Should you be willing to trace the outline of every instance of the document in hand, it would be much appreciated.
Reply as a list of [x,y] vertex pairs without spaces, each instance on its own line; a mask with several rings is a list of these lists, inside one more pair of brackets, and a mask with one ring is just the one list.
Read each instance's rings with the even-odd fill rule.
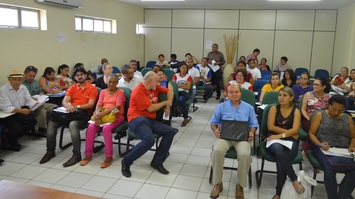
[[63,91],[61,92],[60,92],[56,94],[45,94],[49,97],[61,97],[65,96],[66,92],[67,91]]
[[48,96],[44,95],[40,96],[41,95],[36,95],[32,96],[32,97],[37,99],[37,103],[38,101],[39,103],[31,108],[32,111],[35,111],[37,109],[49,100]]
[[351,152],[350,154],[347,148],[338,148],[332,147],[331,149],[330,147],[328,151],[326,151],[322,149],[321,149],[324,154],[326,155],[337,156],[350,158],[354,158],[354,157]]
[[209,64],[209,67],[214,71],[212,72],[216,72],[219,68],[220,69],[219,65],[214,65],[216,61],[214,59],[213,61],[212,59],[211,64]]
[[269,148],[269,146],[275,143],[277,143],[281,144],[290,149],[292,148],[292,146],[293,142],[285,140],[278,139],[274,139],[276,140],[267,141],[266,148]]
[[59,107],[52,110],[54,111],[64,113],[69,113],[66,109],[65,107]]

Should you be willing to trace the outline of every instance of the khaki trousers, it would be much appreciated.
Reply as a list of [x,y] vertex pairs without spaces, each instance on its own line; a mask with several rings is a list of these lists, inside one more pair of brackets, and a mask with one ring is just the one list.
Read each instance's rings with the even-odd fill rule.
[[251,149],[251,145],[250,142],[244,141],[233,141],[221,139],[217,139],[214,144],[213,150],[211,154],[211,158],[213,171],[213,184],[215,185],[222,182],[223,173],[223,169],[225,156],[228,150],[232,147],[234,147],[237,153],[238,167],[237,174],[238,180],[238,184],[243,187],[247,187],[247,177],[252,160],[250,153]]
[[47,123],[49,119],[48,117],[48,113],[54,108],[58,106],[55,104],[50,103],[46,103],[34,111],[35,116],[36,114],[36,119],[38,124],[40,128],[47,128]]

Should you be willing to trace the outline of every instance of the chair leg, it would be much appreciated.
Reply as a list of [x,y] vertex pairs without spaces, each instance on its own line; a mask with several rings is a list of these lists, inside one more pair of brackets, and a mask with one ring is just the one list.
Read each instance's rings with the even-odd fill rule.
[[[315,167],[313,167],[313,171],[314,169],[313,174],[313,179],[316,180],[317,172],[317,168]],[[311,189],[311,196],[313,196],[314,187],[312,184]]]
[[209,183],[212,184],[212,181],[213,169],[211,165],[209,180]]
[[72,144],[72,142],[69,143],[63,146],[63,139],[65,127],[61,127],[61,130],[59,144],[59,148],[63,150],[71,146]]
[[[255,174],[256,179],[257,183],[257,188],[259,189],[261,184],[262,178],[262,176],[264,168],[265,159],[263,157],[262,160],[261,170],[256,171]],[[260,178],[258,175],[260,172]]]
[[249,182],[249,187],[251,190],[252,186],[252,175],[251,166],[250,166],[248,174]]

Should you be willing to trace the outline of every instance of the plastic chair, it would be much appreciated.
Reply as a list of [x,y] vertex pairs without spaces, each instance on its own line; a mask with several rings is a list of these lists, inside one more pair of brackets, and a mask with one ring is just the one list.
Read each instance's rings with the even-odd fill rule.
[[152,68],[156,63],[156,61],[148,61],[146,65],[146,68]]
[[241,99],[243,101],[249,104],[254,108],[255,108],[255,96],[254,92],[251,91],[246,89],[241,89],[242,94]]
[[315,77],[322,77],[327,79],[331,76],[329,76],[329,72],[327,70],[321,69],[317,69],[315,72],[314,78]]
[[172,81],[174,74],[175,74],[173,70],[169,69],[163,69],[164,71],[164,73],[169,81]]
[[[266,160],[272,162],[276,162],[276,160],[275,156],[267,151],[266,146],[266,142],[268,141],[264,141],[260,143],[259,148],[262,159],[261,169],[255,172],[255,175],[257,183],[257,188],[259,188],[261,184],[262,178],[263,173],[276,173],[276,171],[270,171],[264,170],[265,159]],[[266,139],[268,130],[267,123],[269,111],[271,107],[275,105],[276,104],[269,104],[269,105],[265,107],[260,128],[260,132],[264,139]],[[302,170],[302,161],[303,159],[302,154],[300,150],[298,150],[298,154],[292,162],[292,164],[299,164],[299,169]]]
[[278,92],[272,91],[270,92],[266,92],[264,95],[263,99],[262,104],[273,104],[278,102]]
[[121,73],[119,69],[115,66],[111,67],[113,68],[113,72],[112,73],[116,74]]
[[[301,140],[303,141],[307,140],[308,136],[308,132],[305,131],[302,127],[302,125],[301,125],[299,130],[298,132]],[[301,112],[302,108],[302,107],[304,95],[300,98],[299,105],[299,109]]]
[[255,80],[254,87],[254,91],[257,92],[262,89],[263,86],[269,82],[269,80],[262,80],[264,79],[256,81]]
[[266,70],[262,70],[260,71],[261,73],[262,78],[264,75],[270,75],[273,73],[270,71]]
[[[263,75],[261,79],[262,80],[270,80],[270,76],[272,75]],[[258,79],[258,81],[259,81],[259,80]]]
[[147,72],[152,70],[150,69],[152,68],[143,68],[141,72],[143,77],[144,77]]
[[302,73],[307,72],[308,73],[309,72],[307,68],[297,68],[295,71],[295,75],[297,76],[301,76]]

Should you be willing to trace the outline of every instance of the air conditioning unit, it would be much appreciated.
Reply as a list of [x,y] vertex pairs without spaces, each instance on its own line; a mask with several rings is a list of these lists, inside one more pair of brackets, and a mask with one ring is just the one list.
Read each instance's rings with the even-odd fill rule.
[[35,2],[42,3],[50,4],[52,5],[65,7],[70,8],[80,8],[82,5],[82,0],[35,0]]

